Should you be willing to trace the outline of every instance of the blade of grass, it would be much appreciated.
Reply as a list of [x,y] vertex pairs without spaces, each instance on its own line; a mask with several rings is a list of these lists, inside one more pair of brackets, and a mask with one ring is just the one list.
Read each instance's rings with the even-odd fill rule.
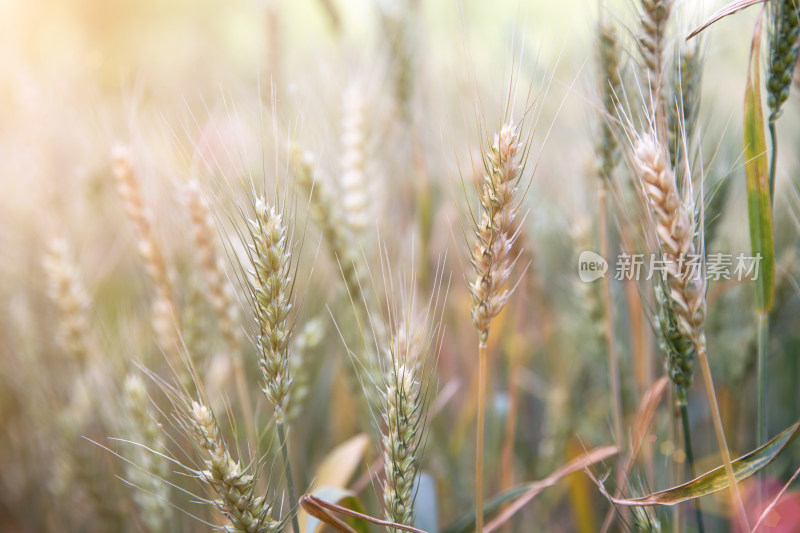
[[745,95],[744,118],[744,138],[745,170],[747,178],[747,188],[749,228],[752,252],[761,256],[761,263],[756,284],[756,308],[759,313],[769,313],[774,303],[774,280],[775,272],[772,213],[770,195],[766,139],[761,98],[759,53],[760,49],[761,15],[757,23],[751,47],[749,68]]
[[308,514],[343,533],[359,533],[335,515],[340,515],[352,518],[360,521],[364,521],[388,528],[405,531],[412,533],[427,533],[424,531],[413,527],[382,520],[324,500],[311,494],[305,494],[300,499],[300,505]]
[[763,3],[767,0],[735,0],[722,7],[697,28],[690,33],[686,38],[687,41],[695,36],[716,22],[723,18],[736,13],[746,8],[759,3]]
[[[725,490],[729,485],[726,475],[724,466],[720,466],[687,483],[635,499],[614,498],[608,494],[601,483],[597,482],[601,492],[615,504],[625,506],[670,506]],[[797,422],[772,439],[766,444],[733,461],[732,464],[737,482],[744,480],[760,471],[773,461],[797,436],[800,431],[800,422]]]
[[[755,300],[757,320],[757,445],[764,444],[767,432],[766,391],[766,364],[769,324],[769,314],[774,302],[774,282],[775,270],[770,178],[767,163],[767,151],[761,95],[760,76],[760,41],[763,10],[757,21],[751,46],[750,59],[745,96],[744,134],[745,166],[747,181],[747,194],[749,229],[752,253],[761,258],[760,270],[755,289]],[[759,503],[761,498],[759,488]]]

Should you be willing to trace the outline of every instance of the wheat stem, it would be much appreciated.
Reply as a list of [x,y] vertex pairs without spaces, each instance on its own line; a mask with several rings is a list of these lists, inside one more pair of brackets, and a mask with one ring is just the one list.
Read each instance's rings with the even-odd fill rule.
[[728,448],[710,369],[708,361],[704,337],[695,341],[695,348],[699,359],[715,432],[729,486],[731,491],[732,503],[743,531],[751,531],[748,522],[742,498],[734,473],[730,453]]
[[[686,457],[686,470],[687,476],[690,480],[695,478],[694,457],[691,438],[691,426],[689,422],[688,406],[685,398],[686,396],[685,391],[682,393],[678,393],[678,402],[683,431],[684,449]],[[704,533],[704,529],[699,499],[694,499],[693,502],[698,528],[698,533]]]
[[774,187],[776,175],[777,157],[778,149],[776,123],[774,120],[769,120],[768,124],[771,141],[771,148],[769,172],[769,185],[771,206],[774,198]]
[[282,452],[282,456],[284,463],[285,472],[288,496],[292,508],[290,510],[292,521],[293,529],[295,533],[299,533],[300,531],[297,514],[294,508],[297,503],[295,490],[288,450],[285,428],[285,424],[283,420],[279,419],[276,424],[280,447]]
[[[766,363],[768,343],[769,321],[769,317],[767,312],[758,312],[757,317],[757,410],[756,416],[757,420],[757,446],[763,445],[767,439],[767,421],[766,398]],[[759,483],[758,494],[759,503],[762,503],[763,492],[763,488],[761,483]],[[763,471],[759,476],[760,481],[764,480]]]
[[485,412],[486,386],[488,379],[488,366],[487,362],[488,354],[487,346],[486,342],[488,338],[489,330],[488,328],[481,333],[479,344],[479,357],[477,415],[476,456],[475,479],[475,499],[476,521],[476,533],[482,532],[484,519],[483,506],[483,479]]
[[[607,275],[602,278],[606,335],[609,366],[609,376],[613,408],[612,413],[616,445],[621,447],[624,441],[623,437],[622,418],[623,420],[621,393],[619,378],[619,365],[614,332],[613,304],[611,293],[610,277]],[[598,193],[598,201],[600,233],[600,241],[601,255],[605,258],[610,258],[610,247],[608,238],[607,193],[607,183],[602,181]]]

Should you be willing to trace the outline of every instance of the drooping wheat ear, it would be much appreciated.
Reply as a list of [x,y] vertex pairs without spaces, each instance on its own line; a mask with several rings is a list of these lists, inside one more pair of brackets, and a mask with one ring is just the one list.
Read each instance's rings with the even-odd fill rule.
[[[665,263],[667,298],[679,332],[691,342],[699,359],[717,440],[730,489],[732,502],[737,512],[740,528],[749,529],[741,494],[734,474],[708,362],[706,339],[704,328],[706,313],[706,291],[703,253],[697,254],[694,242],[696,224],[694,217],[693,199],[690,194],[686,195],[688,205],[681,201],[667,151],[651,135],[638,139],[635,150],[634,163],[655,223],[655,231]],[[701,237],[703,220],[699,220]]]
[[641,0],[640,18],[642,26],[642,30],[637,38],[642,59],[649,74],[649,81],[650,93],[657,109],[661,109],[663,105],[663,87],[664,60],[666,45],[666,29],[674,0]]
[[342,113],[342,156],[341,160],[342,170],[340,186],[342,194],[342,204],[347,224],[353,233],[358,234],[362,233],[369,223],[369,197],[365,180],[364,169],[365,134],[364,129],[364,99],[363,90],[360,83],[354,82],[348,87],[343,96]]
[[699,259],[694,242],[695,233],[694,210],[684,204],[678,192],[677,184],[666,153],[652,138],[644,137],[637,143],[635,156],[637,169],[656,224],[655,230],[666,262],[666,277],[668,292],[679,330],[688,338],[695,342],[704,336],[703,328],[706,316],[705,281],[702,265],[694,263]]
[[48,296],[58,310],[58,331],[57,338],[63,349],[79,363],[85,363],[90,353],[90,331],[88,319],[90,300],[82,281],[79,276],[69,257],[67,243],[62,239],[55,239],[49,244],[44,261],[48,284]]
[[166,530],[171,516],[171,508],[169,504],[169,485],[163,481],[168,475],[168,462],[161,455],[165,449],[144,383],[138,375],[129,373],[124,382],[125,402],[128,418],[128,432],[130,441],[139,444],[135,449],[135,455],[126,468],[126,479],[137,488],[132,495],[141,512],[142,519],[150,532],[155,533]]
[[263,497],[255,496],[255,480],[238,462],[233,460],[221,435],[211,410],[203,404],[193,401],[183,422],[185,428],[193,438],[201,456],[205,469],[196,472],[197,478],[209,487],[219,497],[212,503],[231,523],[223,529],[229,533],[273,533],[283,530],[282,523],[272,519],[272,508]]
[[289,410],[286,417],[290,421],[297,420],[301,413],[311,390],[312,369],[317,366],[310,363],[308,357],[312,351],[318,347],[322,341],[324,334],[324,327],[321,318],[316,318],[306,322],[302,329],[294,337],[291,356],[289,361],[290,371],[293,378],[292,389],[290,393]]
[[469,286],[473,302],[471,313],[472,319],[481,336],[481,342],[485,344],[492,319],[501,311],[511,294],[511,290],[504,287],[509,277],[514,259],[510,252],[518,234],[512,231],[512,224],[518,210],[515,197],[521,175],[521,148],[516,127],[510,123],[503,126],[490,145],[486,163],[487,174],[480,192],[480,219],[475,230],[476,240],[471,261],[477,275]]
[[291,381],[288,356],[290,335],[289,313],[291,309],[292,264],[291,260],[292,242],[281,213],[261,199],[256,199],[254,217],[248,220],[249,230],[252,240],[249,244],[249,254],[252,264],[252,284],[254,311],[258,332],[256,340],[262,377],[264,381],[264,394],[275,409],[276,418],[279,423],[284,420]]
[[117,184],[118,191],[124,203],[127,216],[135,227],[138,239],[138,252],[153,283],[156,293],[153,303],[153,326],[161,345],[170,352],[174,348],[179,325],[172,294],[172,286],[164,256],[153,226],[152,216],[145,207],[138,182],[136,178],[131,152],[126,146],[116,146],[113,151],[113,169]]
[[202,271],[208,292],[208,298],[216,315],[220,331],[230,350],[233,354],[238,353],[240,346],[241,331],[239,325],[239,311],[231,285],[226,282],[222,257],[218,251],[218,247],[214,238],[216,231],[211,215],[209,207],[196,180],[192,180],[187,184],[186,191],[187,204],[192,224],[193,235]]
[[775,122],[782,113],[782,107],[789,95],[794,69],[798,58],[800,30],[800,19],[797,0],[774,0],[768,3],[771,7],[770,41],[767,84],[767,102],[770,109],[769,122]]
[[684,159],[681,155],[683,151],[682,138],[688,143],[692,141],[697,122],[700,103],[701,76],[702,72],[703,59],[698,40],[692,47],[687,46],[682,48],[676,59],[672,74],[671,85],[671,100],[667,106],[668,130],[668,145],[671,163],[675,169],[681,168]]
[[616,115],[617,109],[622,92],[622,84],[620,74],[620,48],[616,30],[613,25],[605,21],[601,21],[598,26],[598,72],[604,112],[605,116],[601,117],[599,141],[595,149],[600,157],[599,173],[601,178],[608,180],[617,164],[619,157],[618,145],[611,122]]

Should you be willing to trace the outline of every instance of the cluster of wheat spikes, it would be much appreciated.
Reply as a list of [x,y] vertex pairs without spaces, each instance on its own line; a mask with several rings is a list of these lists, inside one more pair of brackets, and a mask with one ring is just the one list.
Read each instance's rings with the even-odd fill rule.
[[[797,348],[800,344],[800,193],[797,158],[776,141],[798,137],[795,67],[800,47],[799,0],[729,3],[714,15],[693,1],[636,0],[632,9],[568,0],[558,4],[558,21],[540,19],[538,6],[508,9],[509,2],[465,2],[459,8],[428,0],[312,1],[210,2],[165,7],[157,0],[105,4],[99,0],[43,6],[33,2],[0,3],[1,44],[11,59],[0,72],[0,522],[0,532],[66,532],[393,533],[798,531],[800,405]],[[751,42],[750,71],[730,69],[729,58]],[[757,20],[752,41],[726,26],[747,23],[745,8]]]

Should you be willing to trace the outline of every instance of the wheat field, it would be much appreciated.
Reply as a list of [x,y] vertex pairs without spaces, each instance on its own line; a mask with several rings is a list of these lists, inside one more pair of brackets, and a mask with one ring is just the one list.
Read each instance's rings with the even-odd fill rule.
[[800,73],[800,12],[797,0],[739,2],[674,0],[527,1],[427,0],[31,0],[7,0],[0,10],[0,531],[170,532],[174,531],[279,532],[792,532],[800,531],[800,266]]

